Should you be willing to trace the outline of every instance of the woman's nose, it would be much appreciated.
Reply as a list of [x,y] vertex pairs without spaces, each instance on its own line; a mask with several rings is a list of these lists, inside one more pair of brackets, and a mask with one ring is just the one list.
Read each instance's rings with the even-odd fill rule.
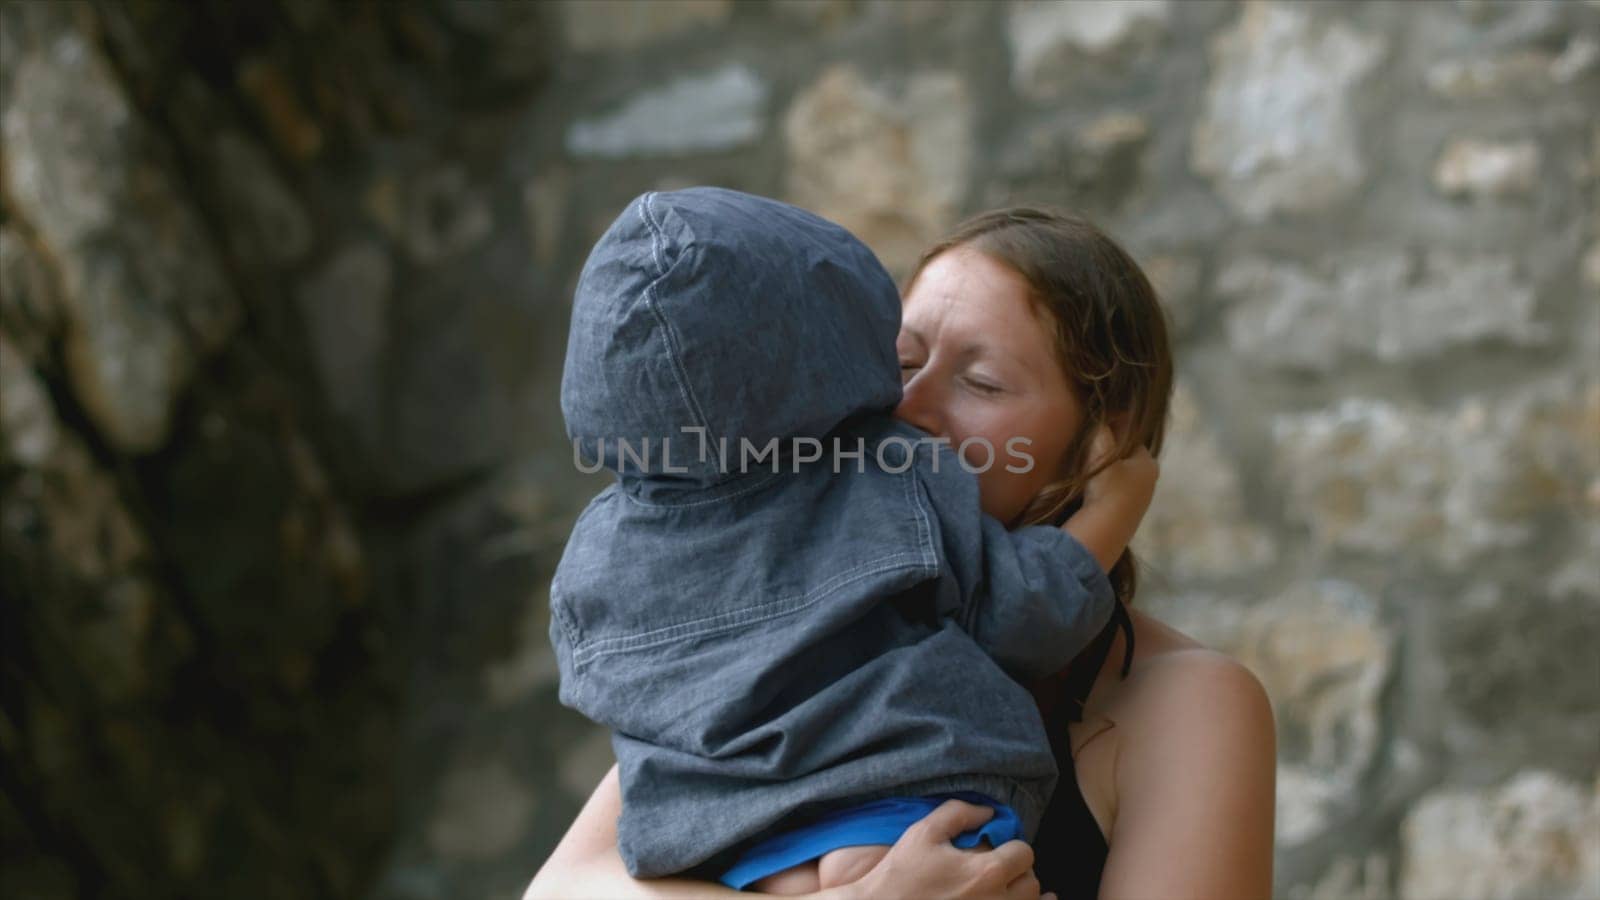
[[935,388],[931,381],[919,372],[903,385],[902,399],[894,413],[896,417],[936,437],[944,435],[941,409]]

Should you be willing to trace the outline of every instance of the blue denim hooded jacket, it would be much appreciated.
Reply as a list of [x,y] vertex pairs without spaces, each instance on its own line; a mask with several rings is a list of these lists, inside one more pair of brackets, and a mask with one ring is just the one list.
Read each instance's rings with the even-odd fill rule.
[[[618,477],[579,515],[551,583],[551,633],[560,671],[560,701],[612,729],[622,788],[619,850],[636,877],[716,870],[746,844],[807,816],[882,797],[973,789],[1012,806],[1033,835],[1058,774],[1035,703],[1017,680],[1062,670],[1108,621],[1114,600],[1108,578],[1085,548],[1060,529],[1041,525],[1010,531],[980,510],[976,480],[949,447],[889,415],[902,395],[895,344],[901,306],[895,284],[869,250],[841,227],[790,205],[725,189],[693,188],[635,198],[593,248],[576,290],[561,389],[562,409],[579,464],[607,466]],[[821,441],[821,460],[793,438]]]

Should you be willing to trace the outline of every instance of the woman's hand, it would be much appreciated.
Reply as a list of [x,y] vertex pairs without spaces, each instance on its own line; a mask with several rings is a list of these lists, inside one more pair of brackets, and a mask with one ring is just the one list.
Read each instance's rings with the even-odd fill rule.
[[878,865],[859,880],[835,889],[841,900],[886,898],[890,900],[1039,900],[1039,884],[1033,872],[1034,851],[1022,840],[1010,841],[997,848],[964,850],[949,843],[960,833],[980,826],[994,816],[991,808],[950,799],[907,830]]

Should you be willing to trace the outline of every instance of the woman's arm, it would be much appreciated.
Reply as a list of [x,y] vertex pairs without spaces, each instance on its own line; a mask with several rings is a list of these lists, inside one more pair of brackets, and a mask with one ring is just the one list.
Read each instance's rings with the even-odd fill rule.
[[1136,684],[1130,678],[1127,715],[1118,721],[1119,738],[1114,779],[1117,800],[1108,859],[1101,883],[1100,899],[1170,897],[1252,900],[1271,896],[1276,750],[1273,717],[1267,696],[1256,677],[1236,661],[1208,650],[1190,650],[1152,658]]
[[[860,900],[864,898],[948,898],[952,900],[1037,900],[1039,887],[1032,873],[1033,853],[1022,841],[1012,841],[993,851],[958,850],[949,842],[959,833],[977,827],[994,815],[991,808],[949,800],[907,831],[878,865],[858,882],[810,895],[816,900]],[[616,766],[611,768],[526,891],[523,900],[581,900],[585,898],[663,898],[719,898],[749,896],[715,883],[675,878],[641,880],[630,877],[616,847],[616,821],[622,807]]]
[[629,875],[618,850],[616,824],[622,807],[617,768],[614,764],[601,781],[547,861],[536,874],[524,895],[524,900],[582,900],[586,898],[660,898],[664,900],[683,898],[729,898],[741,896],[740,892],[712,882],[676,878],[636,880]]

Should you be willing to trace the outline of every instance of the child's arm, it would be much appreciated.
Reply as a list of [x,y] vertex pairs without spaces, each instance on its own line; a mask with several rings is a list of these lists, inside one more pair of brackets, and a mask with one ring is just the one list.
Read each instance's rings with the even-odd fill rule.
[[[982,557],[976,583],[967,583],[959,573],[960,559],[952,557],[958,580],[971,594],[963,624],[979,645],[1004,668],[1019,678],[1040,677],[1063,669],[1108,621],[1116,600],[1107,574],[1126,548],[1150,502],[1160,468],[1142,445],[1133,454],[1106,467],[1089,482],[1082,508],[1061,527],[1033,526],[1007,531],[999,521],[984,515],[981,527]],[[1096,437],[1094,453],[1097,460],[1114,445],[1109,429]]]
[[[1151,501],[1159,472],[1159,465],[1141,443],[1133,454],[1112,463],[1094,477],[1087,486],[1083,506],[1062,527],[1091,552],[1104,571],[1109,572],[1130,542]],[[1098,455],[1110,452],[1113,446],[1110,430],[1101,425],[1091,452]]]

